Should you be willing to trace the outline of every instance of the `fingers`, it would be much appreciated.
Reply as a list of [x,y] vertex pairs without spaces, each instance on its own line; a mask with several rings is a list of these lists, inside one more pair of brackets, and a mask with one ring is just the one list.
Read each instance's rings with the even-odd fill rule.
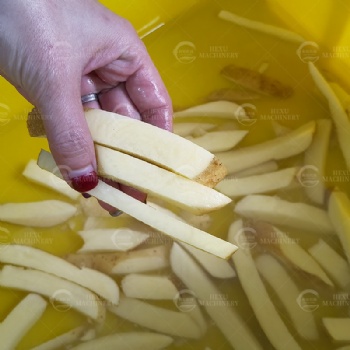
[[65,179],[71,184],[73,188],[80,192],[85,192],[90,190],[96,186],[98,182],[96,171],[96,164],[94,148],[91,136],[84,116],[80,92],[80,80],[77,75],[68,77],[60,77],[51,81],[44,93],[41,97],[37,104],[40,111],[43,116],[43,120],[51,151],[60,170]]

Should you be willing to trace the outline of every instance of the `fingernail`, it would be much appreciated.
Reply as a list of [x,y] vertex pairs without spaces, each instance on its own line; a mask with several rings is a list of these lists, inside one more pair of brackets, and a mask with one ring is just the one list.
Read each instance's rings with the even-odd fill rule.
[[115,217],[117,217],[121,215],[122,213],[123,215],[123,211],[119,210],[114,211],[110,212],[109,211],[110,216]]
[[92,198],[90,197],[92,196],[87,193],[82,193],[82,196],[87,199],[90,198]]
[[69,179],[70,177],[72,187],[77,191],[82,192],[87,192],[91,190],[97,186],[98,182],[98,178],[97,174],[94,169],[91,165],[79,170],[70,171],[69,174]]

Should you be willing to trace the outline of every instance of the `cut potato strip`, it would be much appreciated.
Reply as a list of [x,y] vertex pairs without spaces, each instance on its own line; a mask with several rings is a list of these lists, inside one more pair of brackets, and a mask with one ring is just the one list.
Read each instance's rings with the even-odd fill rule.
[[175,205],[195,213],[199,214],[218,209],[228,204],[231,200],[218,192],[210,188],[176,174],[123,153],[101,146],[95,145],[98,167],[98,173],[104,177],[112,179],[116,181],[138,189],[144,192],[149,193]]
[[92,197],[88,198],[84,198],[82,195],[79,203],[85,216],[89,218],[100,217],[109,218],[111,217],[108,211],[102,208],[100,204],[98,202],[96,198]]
[[249,226],[260,236],[278,243],[278,245],[270,245],[273,250],[276,246],[277,254],[284,257],[298,269],[318,278],[326,284],[332,287],[334,287],[333,283],[319,264],[311,255],[294,240],[285,233],[272,225],[262,222],[253,221],[249,223]]
[[52,304],[62,308],[61,303],[65,304],[65,308],[71,307],[88,317],[97,321],[104,317],[105,312],[105,308],[96,295],[85,288],[79,285],[69,281],[41,271],[5,265],[0,272],[0,285],[3,287],[12,288],[40,294],[50,298]]
[[81,195],[81,194],[70,187],[67,182],[54,176],[53,174],[47,171],[40,168],[37,164],[35,160],[30,160],[27,164],[22,174],[24,176],[29,180],[33,182],[48,188],[66,196],[73,200],[77,200]]
[[327,156],[329,151],[329,143],[332,125],[331,121],[327,119],[321,119],[316,121],[316,128],[312,142],[309,148],[306,150],[304,158],[304,165],[298,174],[298,178],[308,197],[314,202],[320,205],[324,205],[325,188],[324,179]]
[[310,122],[302,126],[283,136],[258,144],[236,150],[229,151],[227,152],[217,153],[217,155],[226,167],[229,173],[234,173],[257,165],[272,160],[278,160],[291,157],[305,151],[311,143],[313,134],[315,130],[315,122]]
[[[226,170],[218,159],[217,160],[213,154],[183,138],[177,135],[147,123],[113,113],[97,109],[90,109],[85,111],[85,116],[93,139],[95,143],[126,153],[154,164],[183,176],[212,187],[226,175]],[[43,130],[41,118],[34,111],[28,115],[28,128],[31,136],[41,136]],[[133,138],[128,137],[132,132]]]
[[25,335],[34,325],[40,318],[44,312],[47,306],[47,302],[41,297],[35,294],[29,294],[17,304],[15,308],[8,314],[2,323],[0,323],[0,328],[1,350],[11,350],[15,349]]
[[313,63],[309,62],[309,67],[310,73],[315,83],[318,88],[328,101],[330,112],[336,128],[338,139],[339,145],[345,160],[348,169],[350,169],[350,141],[349,137],[350,131],[350,121],[344,109],[336,95],[325,79]]
[[174,272],[193,294],[198,298],[201,305],[203,305],[209,315],[234,349],[239,349],[262,350],[262,347],[238,312],[232,307],[225,305],[219,305],[211,303],[212,296],[217,296],[222,293],[187,252],[177,244],[174,244],[171,251],[170,260],[171,266]]
[[236,197],[243,196],[251,194],[255,194],[270,192],[278,190],[286,187],[290,185],[294,179],[297,172],[297,168],[288,168],[269,173],[259,175],[255,175],[243,178],[235,178],[225,179],[220,183],[216,187],[217,190],[221,192],[230,197]]
[[110,306],[108,310],[120,317],[128,320],[129,321],[158,332],[168,334],[174,336],[195,339],[200,338],[202,334],[199,327],[190,316],[184,313],[163,308],[135,299],[121,297],[120,302],[117,306]]
[[190,244],[197,248],[222,258],[227,259],[236,251],[237,247],[219,238],[193,227],[170,216],[164,215],[153,208],[104,183],[100,180],[98,186],[88,192],[91,195],[115,207],[132,216],[138,220],[171,237],[176,240]]
[[33,348],[30,350],[55,350],[68,346],[72,345],[75,342],[80,339],[80,338],[83,334],[85,330],[85,326],[81,326],[71,330],[52,339]]
[[98,338],[88,342],[82,343],[70,349],[72,350],[94,350],[98,349],[105,350],[127,349],[138,350],[159,350],[164,349],[170,345],[174,341],[171,337],[164,335],[154,333],[146,332],[129,332],[125,333],[118,333]]
[[328,206],[328,212],[330,219],[341,242],[349,263],[350,261],[350,201],[347,195],[343,192],[337,190],[333,190],[331,194],[329,199]]
[[233,173],[225,179],[236,178],[241,178],[256,175],[265,174],[263,173],[273,172],[278,170],[278,166],[276,162],[277,161],[272,160],[265,162],[249,168],[240,171],[235,173]]
[[68,203],[57,200],[44,200],[44,201],[21,203],[9,203],[0,205],[0,221],[2,221],[20,225],[38,227],[51,227],[63,223],[76,214],[77,210],[75,206]]
[[291,278],[286,270],[281,265],[278,261],[271,256],[266,254],[264,255],[260,255],[256,260],[256,264],[259,272],[268,283],[279,298],[292,321],[295,328],[301,337],[310,340],[317,340],[319,336],[314,316],[312,313],[306,312],[296,305],[296,301],[301,292],[294,281]]
[[206,99],[211,102],[224,100],[225,101],[235,102],[235,103],[243,101],[254,100],[260,98],[260,95],[250,91],[246,91],[242,89],[236,89],[225,88],[217,90],[216,90],[212,92],[208,95]]
[[125,253],[99,254],[70,254],[66,256],[67,261],[81,268],[83,267],[87,267],[99,270],[107,274],[122,274],[146,272],[163,269],[169,266],[169,251],[168,247],[162,245],[149,248],[132,251]]
[[272,122],[271,120],[271,125],[273,130],[274,130],[275,135],[278,137],[285,135],[292,131],[290,128],[283,125],[278,122],[273,120]]
[[225,101],[216,101],[214,102],[210,102],[192,107],[180,111],[174,112],[173,117],[176,118],[205,117],[224,118],[235,119],[245,116],[244,109],[239,105],[233,102]]
[[79,236],[84,240],[84,245],[79,249],[78,253],[93,252],[102,252],[125,251],[131,250],[141,244],[150,237],[146,232],[147,227],[146,225],[143,232],[141,229],[134,229],[126,227],[115,229],[96,229],[92,230],[78,231]]
[[255,30],[259,32],[273,36],[286,41],[290,41],[296,43],[302,43],[306,41],[303,37],[296,33],[285,29],[261,22],[253,20],[248,19],[237,15],[229,11],[221,10],[218,16],[222,19],[230,22],[245,28]]
[[236,276],[236,274],[233,268],[228,261],[216,257],[212,255],[197,249],[187,244],[181,243],[181,244],[202,266],[209,274],[216,278],[232,278]]
[[319,240],[317,243],[310,248],[308,250],[310,254],[322,267],[330,277],[340,288],[345,289],[349,289],[350,285],[350,269],[347,261],[337,252],[323,240]]
[[17,265],[42,271],[70,281],[78,284],[92,291],[115,305],[119,298],[119,290],[117,285],[113,279],[97,271],[83,267],[79,268],[61,258],[55,256],[46,252],[32,247],[20,245],[9,245],[4,249],[0,249],[0,262],[7,264]]
[[[164,233],[174,239],[187,243],[221,258],[228,259],[235,251],[237,247],[217,237],[211,235],[176,219],[171,216],[167,216],[157,210],[110,186],[100,180],[97,186],[87,193],[106,203],[107,203],[151,227],[159,231]],[[44,167],[49,172],[52,168],[52,159],[47,163],[43,157],[39,158],[38,163],[40,167]],[[39,154],[43,155],[44,153]]]
[[333,82],[329,82],[329,85],[332,89],[340,102],[347,113],[349,112],[350,102],[350,96],[347,91],[346,91],[337,83]]
[[235,147],[249,132],[245,130],[229,130],[227,131],[217,131],[209,132],[199,137],[187,137],[187,139],[211,152],[218,152],[227,151]]
[[[243,289],[247,296],[251,306],[260,325],[273,346],[277,350],[283,350],[287,347],[291,350],[296,349],[301,350],[301,348],[290,333],[274,306],[260,277],[249,249],[240,249],[232,258],[235,265],[236,271]],[[233,243],[237,242],[238,236],[240,243],[249,243],[244,234],[245,229],[241,219],[231,224],[228,235],[228,240]]]
[[350,340],[350,318],[333,318],[324,317],[322,320],[324,326],[327,331],[331,337],[334,341],[345,341],[349,342]]
[[280,225],[291,227],[303,230],[311,231],[326,234],[333,233],[334,230],[327,214],[324,210],[301,202],[295,203],[284,200],[276,196],[256,195],[249,195],[240,200],[235,206],[234,211],[238,214],[244,217],[270,222],[270,223]]
[[208,230],[213,221],[212,217],[208,214],[200,215],[195,215],[191,213],[185,211],[181,211],[179,214],[182,220],[183,220],[192,226],[197,227],[197,228],[205,231]]
[[293,89],[289,86],[284,84],[277,80],[259,72],[248,68],[237,66],[232,64],[224,67],[221,71],[221,75],[227,79],[245,88],[250,89],[257,92],[262,94],[280,98],[286,98],[290,97],[293,93]]
[[176,122],[178,123],[174,123],[173,130],[174,133],[180,136],[185,137],[191,135],[199,130],[201,130],[208,131],[213,129],[217,126],[215,124],[205,123],[184,123]]
[[122,289],[126,297],[132,298],[143,299],[166,300],[173,300],[177,294],[178,290],[168,277],[164,276],[157,276],[138,274],[129,274],[123,278],[121,282]]

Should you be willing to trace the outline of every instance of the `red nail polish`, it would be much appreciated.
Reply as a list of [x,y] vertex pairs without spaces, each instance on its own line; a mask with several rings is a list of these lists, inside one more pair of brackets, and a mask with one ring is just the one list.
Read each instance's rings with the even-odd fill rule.
[[71,179],[71,184],[73,188],[77,191],[82,192],[87,192],[91,190],[97,186],[98,182],[98,177],[95,171],[93,171],[86,174],[79,176],[77,176]]

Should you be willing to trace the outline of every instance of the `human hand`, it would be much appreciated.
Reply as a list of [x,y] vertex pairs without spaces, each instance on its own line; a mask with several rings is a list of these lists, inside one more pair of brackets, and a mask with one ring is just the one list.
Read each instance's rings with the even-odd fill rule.
[[[33,0],[29,1],[17,0],[0,0],[0,73],[16,87],[19,92],[37,107],[43,118],[50,149],[66,180],[71,182],[72,186],[83,193],[97,185],[95,152],[92,139],[84,116],[81,96],[93,93],[99,93],[99,101],[91,102],[83,106],[104,109],[139,119],[170,131],[172,127],[172,111],[171,102],[163,83],[144,46],[129,22],[113,13],[94,0]],[[120,189],[141,200],[145,198],[143,194],[120,184]]]

